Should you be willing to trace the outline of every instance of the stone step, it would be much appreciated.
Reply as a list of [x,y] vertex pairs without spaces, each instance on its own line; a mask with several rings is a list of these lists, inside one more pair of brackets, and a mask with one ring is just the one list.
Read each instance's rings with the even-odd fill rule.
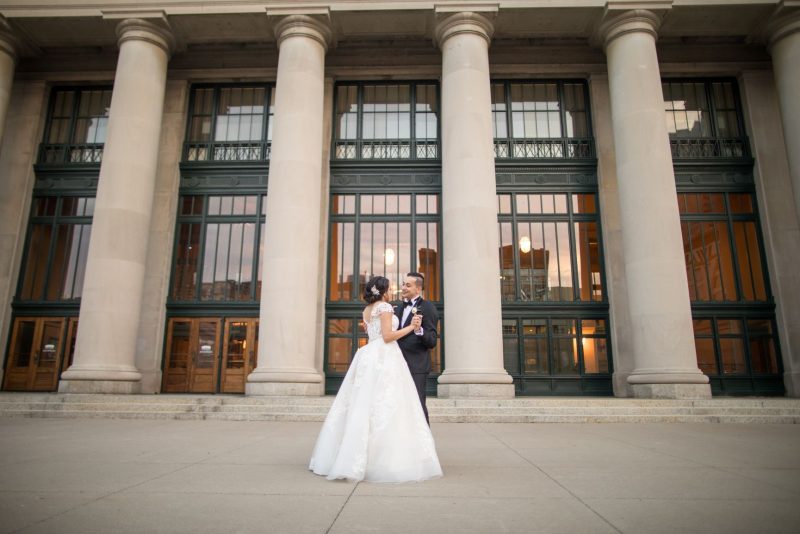
[[[699,400],[593,398],[576,398],[549,397],[543,398],[489,399],[429,399],[428,404],[431,420],[435,422],[684,422],[800,423],[800,399],[772,398],[720,398]],[[333,397],[248,397],[241,395],[88,395],[41,393],[0,393],[0,417],[30,417],[150,419],[263,421],[323,421],[333,401]]]

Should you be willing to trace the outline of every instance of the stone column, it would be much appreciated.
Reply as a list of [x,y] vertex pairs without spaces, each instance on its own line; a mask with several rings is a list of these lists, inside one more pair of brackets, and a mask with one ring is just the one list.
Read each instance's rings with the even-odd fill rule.
[[446,308],[445,343],[446,347],[445,368],[439,379],[438,393],[439,397],[514,397],[514,385],[503,365],[501,302],[498,255],[499,246],[488,53],[493,27],[487,18],[476,12],[459,12],[446,17],[436,28],[436,40],[442,51],[442,203],[444,296]]
[[2,142],[7,111],[10,97],[14,74],[16,59],[16,41],[6,20],[0,15],[0,142]]
[[279,49],[273,139],[268,182],[267,215],[264,243],[257,368],[248,376],[247,395],[322,395],[324,391],[323,376],[315,366],[317,349],[318,281],[325,274],[320,269],[320,219],[323,173],[321,156],[323,152],[324,60],[331,34],[327,26],[315,18],[303,15],[290,15],[280,20],[275,28]]
[[708,379],[697,367],[688,285],[686,276],[674,174],[665,120],[659,68],[655,45],[660,18],[649,10],[631,10],[614,17],[600,26],[608,62],[610,94],[622,229],[622,246],[627,284],[635,367],[628,379],[634,396],[675,398],[710,397]]
[[138,391],[141,376],[135,365],[137,333],[142,305],[142,292],[158,156],[168,61],[172,39],[168,31],[141,19],[126,19],[117,26],[120,49],[109,116],[108,131],[100,173],[82,297],[74,363],[62,376],[59,392],[133,393]]
[[780,106],[782,123],[796,208],[800,215],[800,10],[792,15],[777,20],[771,26],[769,45]]

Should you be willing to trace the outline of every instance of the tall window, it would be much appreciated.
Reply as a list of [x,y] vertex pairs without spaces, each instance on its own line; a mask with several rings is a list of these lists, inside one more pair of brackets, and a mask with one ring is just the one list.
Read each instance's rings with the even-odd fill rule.
[[739,110],[735,81],[663,81],[662,87],[665,103],[665,117],[674,159],[713,158],[741,158],[749,155],[748,146]]
[[529,83],[507,82],[494,82],[491,87],[494,144],[496,158],[577,159],[594,157],[594,146],[591,139],[586,85],[582,82],[533,82]]
[[94,197],[50,196],[34,198],[24,262],[17,298],[21,301],[67,301],[81,298],[94,206]]
[[48,115],[44,142],[40,145],[39,162],[46,164],[100,163],[107,132],[107,126],[112,92],[110,87],[99,87],[95,88],[57,88],[52,91]]
[[261,161],[269,159],[272,135],[272,120],[274,113],[274,91],[271,85],[262,84],[241,86],[197,86],[192,89],[190,101],[190,115],[184,151],[184,161]]
[[551,394],[608,393],[610,389],[610,356],[597,203],[595,193],[538,193],[498,193],[498,211],[500,242],[499,257],[503,306],[503,335],[505,368],[514,377],[518,392],[530,394]]
[[266,198],[261,195],[184,195],[180,200],[176,241],[170,296],[172,301],[196,301],[215,302],[258,301],[260,297],[261,279],[259,259],[263,250],[263,232],[265,221]]
[[760,230],[752,193],[732,192],[683,192],[678,194],[686,267],[690,296],[693,306],[694,328],[697,355],[699,368],[712,378],[712,386],[718,392],[769,392],[768,377],[780,380],[781,367],[769,286],[761,250]]
[[438,85],[431,83],[403,83],[381,84],[370,83],[366,84],[337,84],[335,96],[334,160],[369,160],[406,159],[427,160],[439,158],[438,127]]

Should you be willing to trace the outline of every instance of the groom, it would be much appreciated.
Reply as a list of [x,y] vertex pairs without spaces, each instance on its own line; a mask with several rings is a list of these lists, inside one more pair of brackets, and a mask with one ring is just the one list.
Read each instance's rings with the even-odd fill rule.
[[416,271],[407,274],[401,289],[403,300],[402,305],[397,307],[396,314],[400,322],[400,329],[413,323],[417,327],[415,331],[398,340],[398,344],[406,361],[417,389],[425,417],[429,421],[426,403],[426,381],[431,369],[430,350],[436,346],[438,317],[435,307],[420,296],[424,288],[424,276]]

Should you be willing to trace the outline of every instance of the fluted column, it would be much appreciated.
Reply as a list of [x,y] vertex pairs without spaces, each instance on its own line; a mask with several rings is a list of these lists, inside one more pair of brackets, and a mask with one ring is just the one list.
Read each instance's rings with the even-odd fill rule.
[[771,26],[769,46],[772,58],[773,68],[781,114],[783,130],[797,214],[800,215],[800,10],[792,15],[776,20]]
[[16,41],[5,19],[0,15],[0,143],[2,142],[6,118],[13,81],[16,59]]
[[710,397],[708,379],[697,366],[690,304],[669,139],[665,123],[660,74],[655,45],[660,18],[646,9],[623,12],[600,27],[607,57],[622,229],[622,242],[627,283],[635,368],[627,378],[635,397]]
[[445,344],[446,348],[445,369],[439,378],[438,395],[442,397],[514,397],[514,385],[503,365],[501,299],[499,275],[496,185],[494,161],[488,52],[493,26],[487,18],[477,13],[461,12],[448,16],[436,28],[436,38],[442,53],[442,202],[444,297],[446,308]]
[[325,24],[310,16],[292,15],[281,20],[275,27],[279,50],[273,137],[268,184],[267,205],[268,221],[266,225],[262,263],[262,280],[257,368],[249,375],[246,389],[247,395],[322,395],[324,391],[323,375],[315,368],[318,293],[320,241],[320,221],[323,139],[324,63],[330,32]]
[[83,289],[74,363],[62,376],[59,390],[63,392],[104,392],[125,393],[136,392],[141,375],[135,367],[136,337],[142,303],[142,292],[156,172],[168,61],[172,42],[170,34],[159,26],[140,19],[126,19],[116,27],[120,49],[109,115],[108,132],[101,166]]

